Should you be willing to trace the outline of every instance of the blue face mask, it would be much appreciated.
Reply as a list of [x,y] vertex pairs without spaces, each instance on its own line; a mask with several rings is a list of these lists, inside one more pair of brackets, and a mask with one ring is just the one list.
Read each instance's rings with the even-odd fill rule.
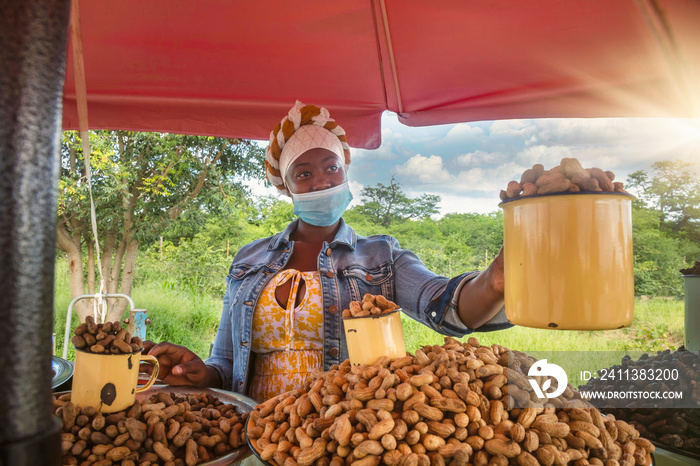
[[294,208],[293,212],[297,215],[305,222],[312,225],[324,227],[332,225],[340,219],[353,198],[347,181],[339,185],[325,190],[299,194],[292,194]]

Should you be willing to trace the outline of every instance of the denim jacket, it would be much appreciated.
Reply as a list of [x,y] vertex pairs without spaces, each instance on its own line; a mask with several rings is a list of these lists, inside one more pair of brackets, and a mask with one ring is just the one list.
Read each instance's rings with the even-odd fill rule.
[[[341,315],[351,300],[361,300],[365,293],[380,294],[398,304],[407,315],[442,334],[459,337],[472,332],[462,322],[457,313],[457,298],[462,285],[476,276],[478,272],[466,273],[451,279],[437,275],[429,270],[413,252],[400,248],[397,239],[387,235],[361,237],[341,219],[338,233],[330,244],[324,242],[317,261],[321,284],[323,307],[323,366],[326,371],[334,364],[338,364],[348,357]],[[289,237],[298,224],[296,219],[282,232],[274,236],[254,241],[239,250],[229,270],[222,314],[212,353],[206,364],[215,368],[219,374],[224,389],[245,393],[250,376],[250,368],[253,312],[264,287],[275,274],[282,270],[293,252],[294,244]],[[502,310],[478,331],[500,330],[511,326]]]

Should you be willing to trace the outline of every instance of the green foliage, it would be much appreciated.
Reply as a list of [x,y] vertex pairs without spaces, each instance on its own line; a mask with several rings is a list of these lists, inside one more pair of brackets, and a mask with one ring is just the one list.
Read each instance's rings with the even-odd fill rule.
[[[236,189],[238,180],[260,176],[263,156],[262,150],[253,142],[218,138],[161,133],[149,133],[104,130],[90,132],[92,180],[92,188],[98,214],[99,231],[120,231],[126,219],[132,236],[140,241],[150,241],[164,230],[170,221],[188,208],[195,210],[213,208],[216,200],[215,189]],[[85,162],[80,139],[75,132],[64,132],[62,139],[62,165],[59,198],[59,216],[72,216],[80,222],[72,224],[72,228],[85,228],[84,233],[89,235],[89,198],[85,175]]]
[[631,174],[627,180],[626,185],[637,193],[638,197],[633,204],[633,228],[635,283],[635,293],[639,295],[680,297],[683,293],[683,284],[679,270],[700,257],[700,182],[695,164],[686,163],[681,161],[661,161],[653,164],[650,171],[640,170]]
[[[662,351],[667,349],[676,350],[683,344],[684,336],[683,303],[675,300],[658,299],[635,301],[635,319],[631,326],[623,329],[604,331],[573,331],[538,329],[517,326],[509,329],[485,333],[475,332],[459,340],[463,341],[472,336],[478,338],[481,344],[497,344],[522,351],[579,351],[583,348],[589,351]],[[444,337],[412,319],[402,316],[402,322],[407,351],[412,352],[426,344],[442,344]]]
[[260,226],[265,233],[263,236],[271,236],[285,229],[289,223],[293,221],[296,216],[293,213],[293,203],[282,200],[270,195],[259,198],[255,204],[254,214],[250,216],[251,221]]
[[[88,167],[80,138],[73,132],[63,132],[57,232],[58,247],[78,263],[86,262],[91,266],[80,276],[81,270],[72,268],[73,279],[72,294],[76,296],[85,293],[85,278],[88,282],[88,293],[95,293],[96,274],[104,280],[107,292],[131,294],[138,248],[143,244],[151,243],[164,234],[175,244],[182,244],[182,238],[194,240],[206,223],[205,235],[215,235],[210,219],[213,214],[220,217],[218,236],[236,241],[242,237],[222,222],[226,215],[241,215],[235,201],[245,200],[240,180],[262,176],[263,149],[250,141],[186,135],[105,130],[90,132],[90,163]],[[178,273],[188,273],[187,277],[179,280],[192,290],[220,290],[220,286],[210,288],[210,269],[220,270],[217,252],[210,247],[195,246],[193,253],[187,241],[177,253],[189,260],[182,260],[188,267],[178,269]],[[88,168],[92,171],[91,184],[95,206],[101,262],[97,261],[91,224],[90,191],[87,181]],[[83,316],[88,311],[82,301],[79,307]],[[116,315],[122,309],[115,307],[113,311]]]
[[386,186],[379,182],[375,187],[368,186],[363,188],[361,193],[365,201],[355,209],[365,215],[374,223],[388,228],[392,222],[410,219],[424,219],[440,212],[436,205],[440,202],[440,196],[428,194],[424,194],[416,198],[409,198],[403,193],[400,183],[393,177],[390,184]]
[[633,243],[635,290],[635,295],[681,297],[683,293],[683,283],[679,270],[691,262],[691,258],[700,256],[700,246],[682,235],[661,227],[661,212],[636,203],[633,207]]
[[659,212],[661,227],[674,233],[679,233],[683,236],[696,242],[700,241],[700,174],[697,169],[697,164],[688,163],[677,160],[675,161],[662,161],[654,163],[649,174],[645,171],[641,170],[634,173],[628,178],[628,186],[639,191],[639,201],[644,205]]
[[395,237],[403,248],[411,250],[418,255],[428,268],[441,275],[451,277],[467,271],[484,269],[498,253],[503,243],[503,218],[501,212],[485,214],[448,214],[437,221],[429,217],[418,220],[396,220],[388,227],[374,224],[359,206],[346,212],[344,220],[361,235],[366,236],[373,234],[387,234]]

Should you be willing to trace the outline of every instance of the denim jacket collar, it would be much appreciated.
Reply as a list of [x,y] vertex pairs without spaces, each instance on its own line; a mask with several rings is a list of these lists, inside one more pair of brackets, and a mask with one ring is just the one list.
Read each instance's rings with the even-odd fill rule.
[[[356,240],[357,240],[355,231],[346,224],[344,220],[341,217],[339,229],[330,245],[332,248],[342,244],[354,251],[356,247]],[[296,219],[287,226],[284,231],[272,237],[270,240],[267,250],[271,251],[285,246],[289,243],[291,234],[296,228],[300,219]]]

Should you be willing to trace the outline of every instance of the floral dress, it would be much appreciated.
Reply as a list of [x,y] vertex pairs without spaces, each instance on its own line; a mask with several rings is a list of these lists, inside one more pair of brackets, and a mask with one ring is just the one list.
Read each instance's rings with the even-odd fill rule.
[[[272,278],[264,288],[255,308],[252,329],[253,333],[252,351],[256,354],[248,396],[261,402],[277,395],[301,386],[306,378],[314,371],[322,370],[323,330],[323,316],[321,286],[318,271],[302,272],[292,269],[286,269],[281,271]],[[290,280],[292,281],[286,309],[279,304],[275,295],[276,288]],[[299,289],[303,281],[306,287],[305,295],[299,305],[295,306]]]

